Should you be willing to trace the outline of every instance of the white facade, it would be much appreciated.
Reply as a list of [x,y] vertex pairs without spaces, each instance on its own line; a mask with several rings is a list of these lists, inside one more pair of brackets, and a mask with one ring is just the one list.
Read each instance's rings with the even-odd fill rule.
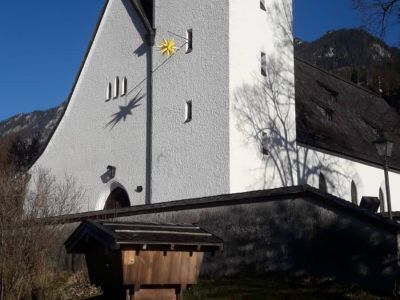
[[[57,178],[61,180],[66,176],[73,176],[78,184],[84,188],[86,197],[85,202],[81,206],[81,211],[102,209],[111,190],[117,186],[122,186],[130,196],[132,204],[141,204],[145,202],[144,193],[135,192],[136,186],[144,186],[146,170],[146,112],[147,98],[139,98],[146,94],[146,81],[142,82],[146,76],[147,68],[146,52],[149,48],[143,41],[147,32],[136,12],[128,0],[116,0],[108,3],[93,43],[75,87],[65,113],[46,149],[33,167],[48,169]],[[115,95],[115,81],[126,76],[128,84],[128,93],[124,96]],[[101,178],[105,174],[107,165],[116,166],[116,177],[107,183]],[[107,90],[110,83],[112,95],[108,101]],[[130,103],[137,93],[139,101],[134,104]],[[136,90],[131,91],[133,83],[140,84]]]
[[[82,211],[103,209],[106,201],[113,189],[119,187],[127,192],[131,205],[152,203],[293,185],[306,183],[318,187],[320,172],[326,177],[328,192],[351,201],[351,181],[356,184],[359,199],[363,196],[378,196],[383,182],[383,170],[296,145],[296,135],[291,0],[277,0],[265,1],[265,10],[258,0],[245,1],[241,0],[154,0],[153,26],[156,30],[155,43],[159,44],[163,38],[174,38],[179,49],[170,59],[161,55],[157,47],[148,45],[148,32],[131,0],[109,0],[86,60],[73,91],[66,112],[47,147],[32,169],[33,175],[38,168],[48,169],[58,179],[71,175],[85,190],[86,198],[81,207]],[[400,209],[400,202],[395,201],[400,194],[400,174],[390,174],[394,209]],[[107,178],[107,166],[115,166],[115,178]],[[193,49],[188,52],[186,36],[193,35]],[[192,111],[191,121],[187,119],[188,104]],[[264,143],[265,153],[260,150]]]

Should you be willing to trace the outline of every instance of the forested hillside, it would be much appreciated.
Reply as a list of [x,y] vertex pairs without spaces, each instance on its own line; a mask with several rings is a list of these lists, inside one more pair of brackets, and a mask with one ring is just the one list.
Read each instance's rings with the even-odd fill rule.
[[368,88],[380,94],[393,106],[400,110],[400,49],[389,46],[382,41],[363,30],[357,29],[344,29],[342,30],[328,32],[320,38],[312,42],[306,42],[296,39],[295,46],[295,55],[304,60],[325,69],[333,72],[355,83]]

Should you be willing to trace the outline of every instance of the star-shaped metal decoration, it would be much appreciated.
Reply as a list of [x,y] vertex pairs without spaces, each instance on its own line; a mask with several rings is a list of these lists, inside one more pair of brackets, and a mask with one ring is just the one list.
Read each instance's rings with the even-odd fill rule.
[[166,39],[164,38],[162,42],[158,47],[160,50],[162,55],[166,55],[169,57],[176,53],[176,49],[177,49],[175,42],[173,39]]

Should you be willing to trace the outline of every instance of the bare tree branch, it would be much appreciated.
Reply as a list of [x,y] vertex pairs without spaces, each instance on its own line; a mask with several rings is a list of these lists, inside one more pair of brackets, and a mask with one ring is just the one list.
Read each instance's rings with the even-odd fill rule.
[[352,0],[353,4],[353,8],[361,12],[362,13],[364,25],[368,28],[377,33],[382,37],[384,36],[391,27],[398,26],[400,25],[400,0]]

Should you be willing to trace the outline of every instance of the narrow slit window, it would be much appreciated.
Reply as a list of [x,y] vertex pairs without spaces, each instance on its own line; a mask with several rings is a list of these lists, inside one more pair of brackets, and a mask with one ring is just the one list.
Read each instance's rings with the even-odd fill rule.
[[127,79],[125,76],[122,81],[121,92],[121,96],[122,96],[126,95],[127,91]]
[[112,85],[110,81],[107,86],[106,93],[106,101],[109,101],[111,99],[112,95]]
[[193,48],[193,31],[194,30],[190,29],[188,31],[187,29],[186,39],[187,37],[186,52],[187,53],[188,53],[192,52]]
[[265,0],[260,0],[260,9],[266,11],[266,9]]
[[192,119],[192,101],[188,101],[186,102],[185,111],[185,123],[187,123],[191,121]]
[[113,97],[116,98],[119,96],[119,79],[118,75],[115,79],[114,86],[114,92]]
[[352,181],[351,184],[351,197],[352,203],[357,205],[358,203],[358,193],[356,185],[354,181]]
[[269,155],[268,146],[268,137],[266,133],[264,132],[262,132],[261,139],[261,151],[263,155]]
[[266,72],[267,65],[266,58],[266,54],[263,52],[261,52],[261,75],[265,77],[266,77],[267,73]]
[[321,190],[321,191],[326,193],[327,191],[327,183],[325,177],[321,172],[319,175],[319,190]]

